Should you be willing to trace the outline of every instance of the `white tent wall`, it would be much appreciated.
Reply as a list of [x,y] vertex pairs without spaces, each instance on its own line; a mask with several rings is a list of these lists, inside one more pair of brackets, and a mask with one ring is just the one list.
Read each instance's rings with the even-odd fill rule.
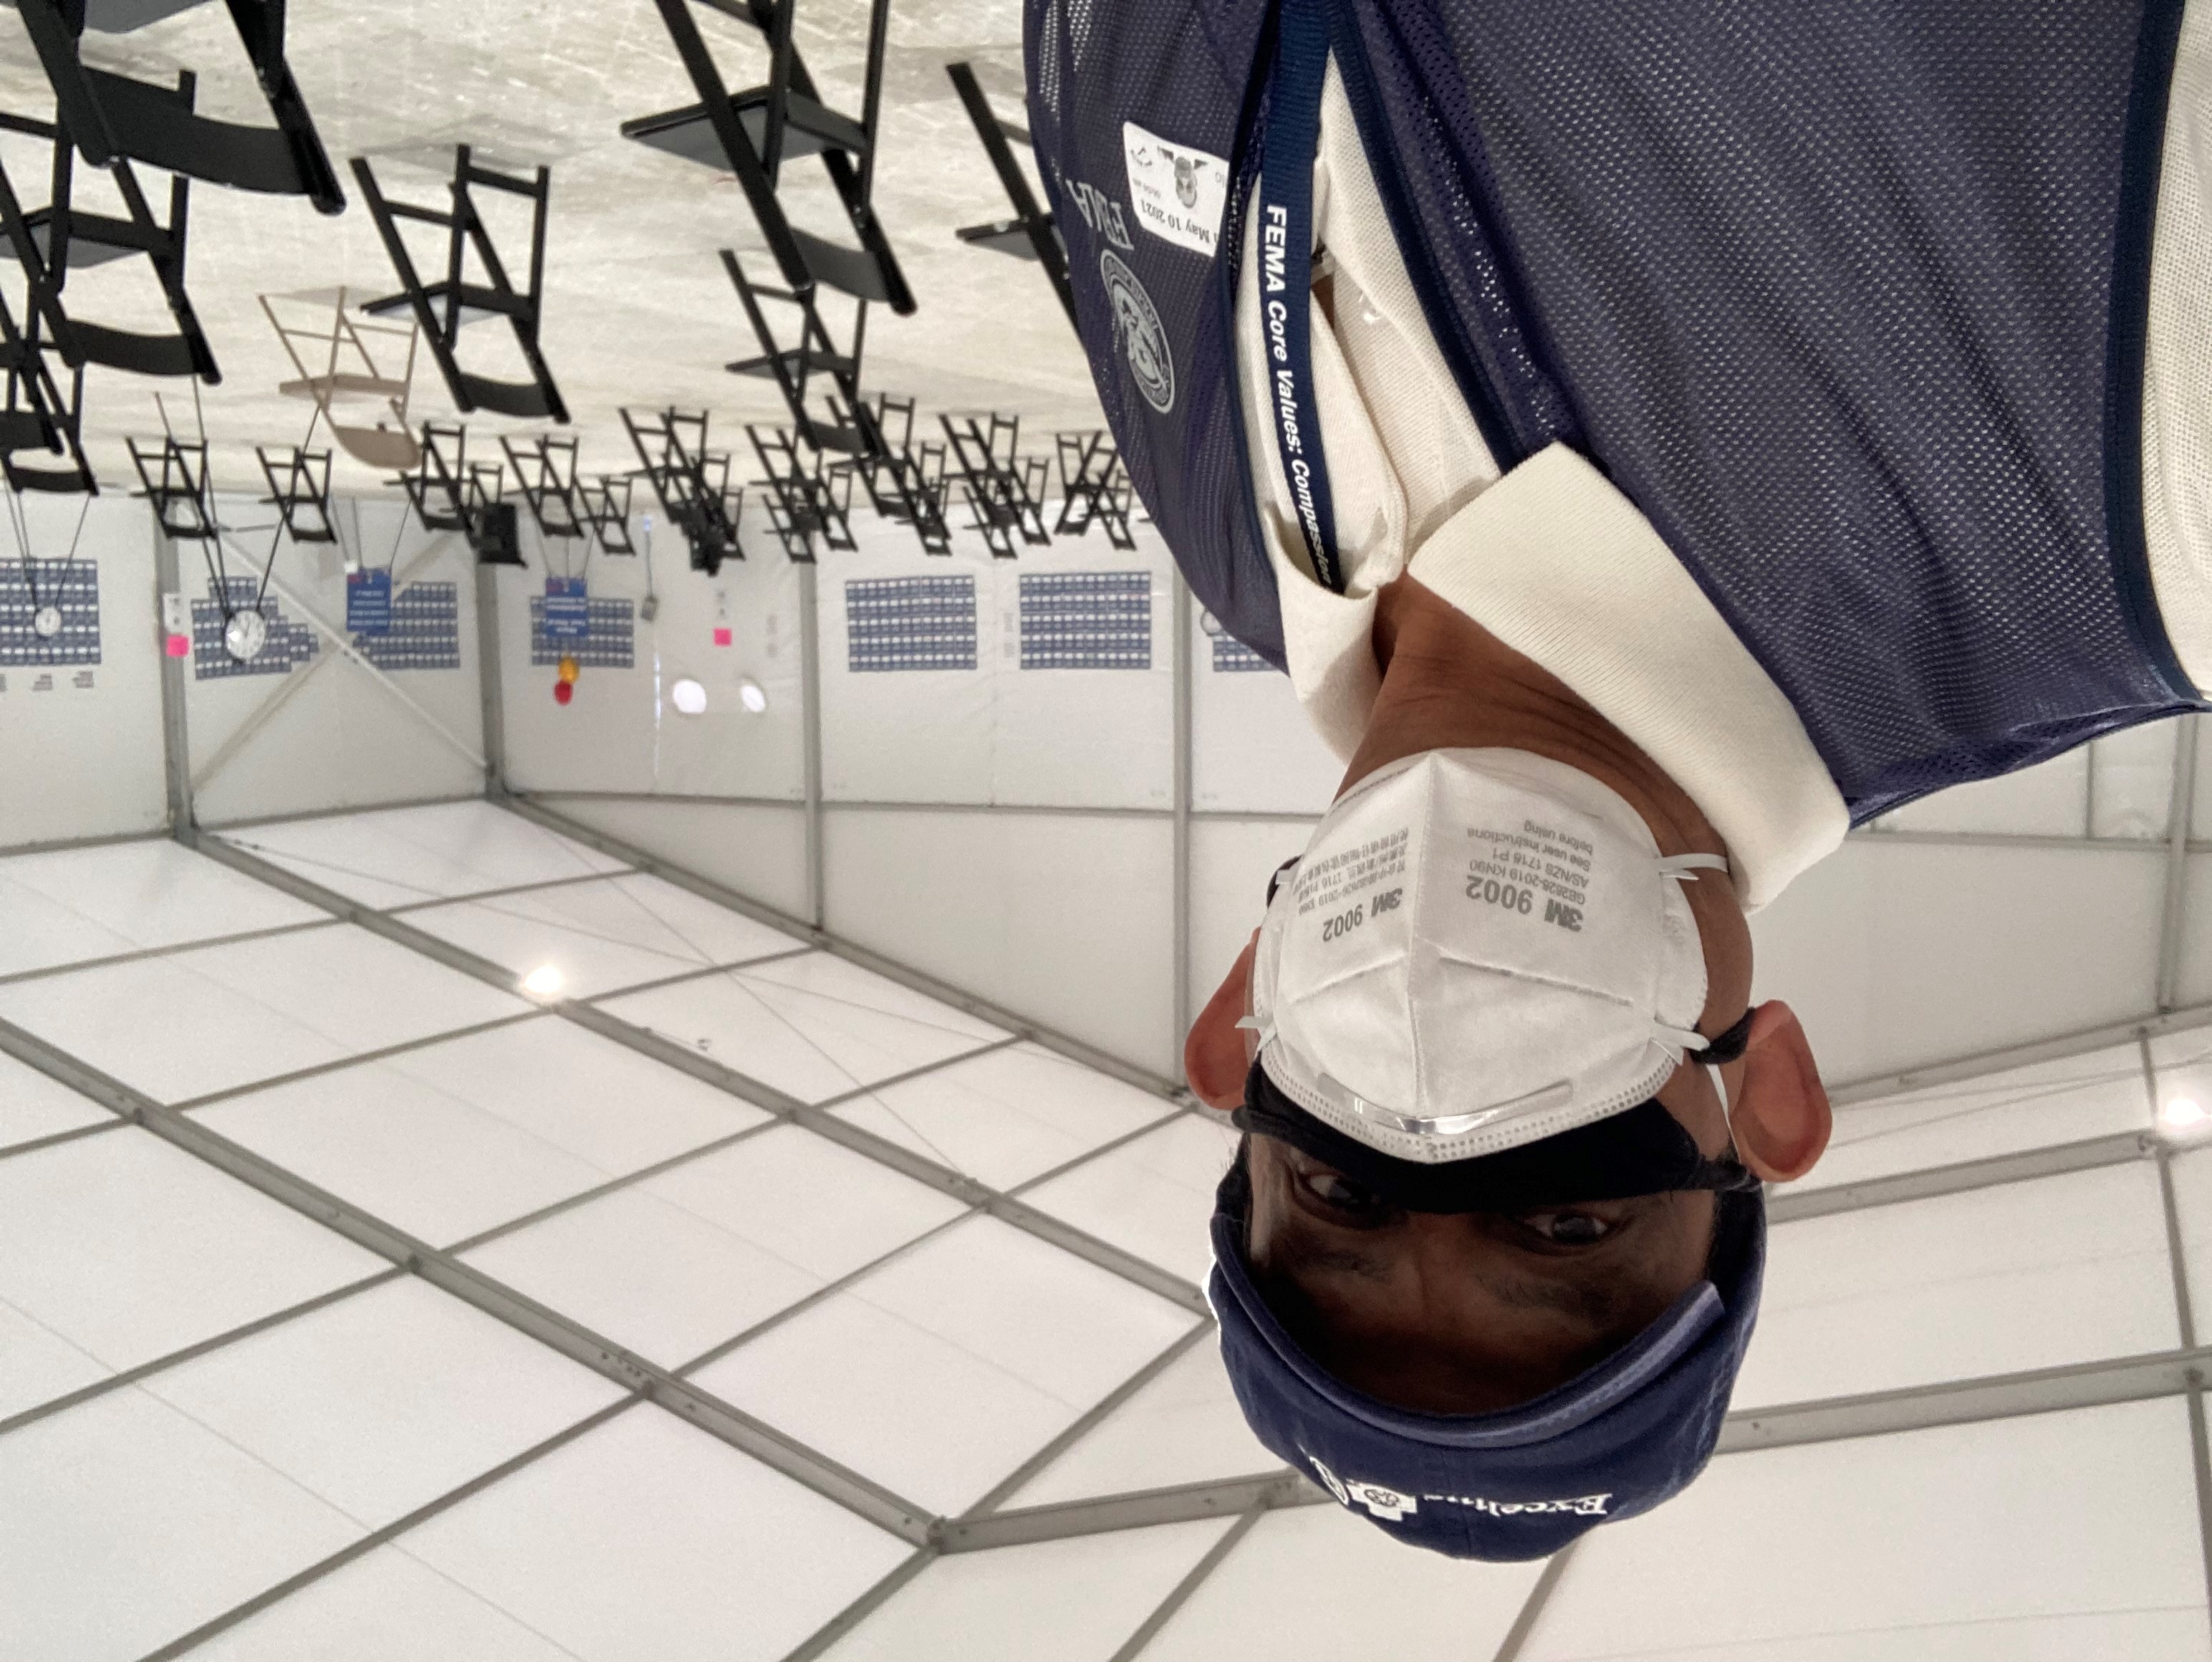
[[1172,828],[1165,819],[1030,813],[850,809],[830,811],[825,822],[827,924],[833,933],[1097,1047],[1155,1076],[1180,1081],[1181,1036],[1176,1026],[1168,943],[1174,940]]
[[803,920],[809,913],[806,821],[803,807],[696,799],[605,796],[543,792],[537,798],[553,811],[584,826],[607,835],[789,916]]
[[[1181,942],[1186,999],[1201,1004],[1257,923],[1268,873],[1302,847],[1342,771],[1304,723],[1285,677],[1249,669],[1188,603],[1188,917],[1176,919],[1175,575],[1149,527],[1134,554],[1116,554],[1097,538],[997,561],[965,532],[950,558],[925,557],[908,529],[855,512],[856,552],[830,552],[816,569],[821,767],[821,917],[834,933],[1166,1078],[1179,1078],[1182,1024],[1174,977]],[[1753,921],[1759,996],[1786,998],[1802,1015],[1831,1081],[1861,1081],[2136,1018],[2157,1008],[2177,728],[2160,723],[2117,734],[2033,770],[1929,797],[1867,828]],[[797,648],[802,575],[749,519],[750,557],[712,581],[681,569],[661,532],[659,619],[639,626],[637,667],[625,673],[588,669],[568,709],[537,696],[544,667],[527,668],[527,601],[538,572],[501,574],[509,782],[585,823],[799,918],[813,916],[805,803],[804,682]],[[1023,576],[1141,571],[1151,622],[1149,662],[1136,669],[1024,669],[1021,661]],[[944,578],[975,608],[975,664],[884,674],[856,668],[848,610],[866,583]],[[2183,948],[2168,1003],[2212,1001],[2212,895],[2197,896],[2195,874],[2178,915]],[[710,675],[709,714],[678,718],[663,702],[673,673]],[[594,564],[594,594],[644,595],[643,561]],[[744,673],[771,693],[765,716],[736,715],[720,687]],[[717,626],[732,630],[733,650],[706,645]]]
[[[764,512],[746,512],[741,534],[754,558],[726,562],[714,578],[690,570],[684,539],[654,514],[640,512],[629,526],[636,556],[611,557],[574,539],[544,539],[524,515],[525,568],[497,569],[507,782],[511,788],[802,801],[804,707],[799,646],[800,573],[773,549]],[[627,669],[583,659],[571,703],[553,702],[556,649],[534,648],[531,608],[549,575],[583,575],[592,600],[629,602],[632,634]],[[705,713],[679,717],[669,701],[671,686],[682,678],[697,679],[708,691]],[[738,684],[750,678],[768,695],[768,709],[756,715],[738,703]]]
[[[5,784],[0,786],[0,846],[144,833],[160,829],[167,820],[161,679],[161,651],[152,517],[144,504],[115,494],[87,500],[32,495],[21,498],[31,553],[41,574],[41,603],[49,563],[72,557],[96,568],[99,606],[98,661],[43,667],[19,643],[0,642],[0,756],[6,763]],[[0,539],[0,563],[21,557],[11,532]]]
[[[397,495],[341,497],[336,503],[338,544],[280,544],[270,575],[270,642],[258,661],[291,662],[289,669],[268,673],[227,674],[227,661],[198,641],[183,674],[196,818],[205,825],[479,793],[484,782],[474,556],[459,533],[426,532]],[[222,521],[242,527],[224,539],[218,569],[234,584],[258,587],[277,509],[249,498],[217,499]],[[375,668],[347,650],[347,558],[392,572],[395,624],[386,650],[368,639],[353,642]],[[179,582],[189,602],[204,605],[212,594],[209,557],[198,544],[178,545]],[[416,605],[437,616],[414,651],[397,651]]]

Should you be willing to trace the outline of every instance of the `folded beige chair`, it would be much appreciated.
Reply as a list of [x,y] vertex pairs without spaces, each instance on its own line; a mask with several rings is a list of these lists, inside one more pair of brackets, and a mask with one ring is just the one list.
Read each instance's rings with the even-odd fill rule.
[[[337,442],[349,454],[374,468],[403,472],[416,468],[421,459],[420,443],[408,429],[408,407],[419,331],[416,323],[358,322],[347,314],[345,289],[338,289],[333,303],[328,290],[258,296],[300,375],[279,384],[281,395],[314,400]],[[358,403],[382,399],[396,426],[378,418],[373,427],[341,421],[336,405]],[[401,338],[405,341],[404,365],[397,377],[383,372],[371,347],[374,341],[390,356],[397,356]],[[307,307],[315,307],[313,324],[300,320]],[[312,356],[302,356],[302,347],[312,345]],[[311,361],[321,361],[320,369],[310,368]]]

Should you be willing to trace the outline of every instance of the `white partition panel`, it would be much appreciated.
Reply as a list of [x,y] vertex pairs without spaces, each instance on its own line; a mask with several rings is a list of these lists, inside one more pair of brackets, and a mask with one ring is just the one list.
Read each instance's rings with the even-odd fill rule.
[[1344,765],[1315,735],[1285,674],[1273,670],[1193,604],[1193,806],[1198,810],[1318,813],[1327,807],[1342,778]]
[[[2212,855],[2196,853],[2188,855],[2179,917],[2175,921],[2181,935],[2174,1002],[2183,1005],[2212,1002]],[[2145,954],[2154,958],[2157,948],[2155,935],[2145,941]]]
[[[199,545],[179,545],[179,573],[193,615],[194,650],[184,670],[197,816],[204,824],[224,824],[263,816],[464,794],[483,788],[483,766],[461,752],[483,752],[473,555],[459,533],[426,533],[397,496],[343,499],[337,504],[340,543],[278,545],[270,572],[269,641],[246,673],[222,649],[220,608],[210,605],[210,569]],[[380,639],[349,633],[346,559],[392,570],[392,631]],[[236,594],[257,593],[272,532],[259,531],[224,539],[218,566]],[[276,511],[246,498],[221,502],[226,518],[243,525],[270,525]],[[380,670],[374,674],[339,647],[347,641]]]
[[[748,513],[740,528],[748,558],[726,561],[714,576],[690,569],[684,538],[655,514],[641,514],[630,527],[637,556],[582,557],[580,549],[525,531],[529,567],[500,571],[500,627],[508,781],[516,789],[580,790],[797,799],[804,793],[799,575],[778,550],[763,514]],[[583,576],[592,600],[616,603],[609,631],[589,643],[568,704],[554,702],[557,663],[532,661],[560,654],[533,634],[532,606],[552,575]],[[705,711],[691,715],[676,709],[671,689],[680,678],[698,680],[706,693]],[[740,701],[741,685],[750,679],[767,696],[767,709],[752,713]],[[627,646],[628,667],[594,661],[601,650]]]
[[1297,821],[1198,821],[1191,828],[1191,911],[1189,973],[1194,1014],[1212,995],[1264,917],[1268,879],[1281,862],[1301,854],[1311,835],[1311,825]]
[[31,629],[34,610],[11,533],[0,533],[0,594],[9,595],[0,636],[0,756],[6,758],[9,786],[0,793],[0,846],[154,831],[167,823],[161,680],[163,648],[155,591],[154,526],[146,505],[116,495],[76,501],[32,493],[22,499],[39,606],[55,606],[64,612],[64,632],[50,646]]
[[592,798],[550,793],[544,804],[564,816],[615,837],[793,917],[803,917],[808,910],[805,819],[801,807],[694,801],[676,797],[649,799]]
[[1989,780],[1973,782],[1935,793],[1889,814],[1887,821],[1899,829],[1923,831],[1978,831],[2004,834],[2080,837],[2087,832],[2091,746],[2083,746],[2043,764]]
[[1671,1662],[2065,1662],[2087,1657],[2198,1662],[2212,1653],[2185,1411],[2176,1399],[1725,1457],[1682,1495],[1649,1515],[1595,1531],[1579,1546],[1521,1655],[1528,1662],[1665,1656]]
[[832,932],[1091,1044],[1139,1067],[1179,1078],[1181,1035],[1172,1032],[1172,829],[1165,819],[992,812],[833,809],[825,817],[829,925]]
[[2095,741],[2088,748],[2092,814],[2089,834],[2095,837],[2160,838],[2167,834],[2178,733],[2174,721],[2145,723]]
[[[864,515],[854,521],[861,548],[820,568],[824,794],[831,801],[1168,808],[1172,802],[1172,563],[1155,534],[1146,528],[1133,553],[1115,550],[1097,533],[996,561],[975,541],[962,539],[951,557],[926,557],[909,530]],[[1082,604],[1111,605],[1127,624],[1122,667],[1063,667],[1041,662],[1048,641],[1033,631],[1025,667],[1024,607],[1036,623],[1072,598],[1055,587],[1090,574],[1124,585],[1109,599],[1073,595]],[[910,604],[974,612],[973,666],[959,646],[944,667],[864,667],[895,661],[871,626],[896,630],[895,608]],[[885,585],[918,581],[936,586],[908,595]],[[1094,624],[1086,637],[1094,654],[1106,649]]]
[[2156,845],[2079,849],[1887,843],[1878,836],[1851,840],[1753,920],[1755,998],[1784,998],[1802,1014],[1825,1077],[1840,1082],[2124,1020],[2151,1008],[2164,868]]

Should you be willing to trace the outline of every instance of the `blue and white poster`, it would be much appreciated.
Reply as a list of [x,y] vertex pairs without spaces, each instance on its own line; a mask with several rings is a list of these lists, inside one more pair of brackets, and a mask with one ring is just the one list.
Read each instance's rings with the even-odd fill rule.
[[361,569],[348,574],[346,581],[346,618],[348,631],[357,636],[381,636],[390,633],[392,619],[392,580],[390,569]]
[[546,577],[543,614],[544,635],[550,642],[581,642],[589,639],[591,632],[590,605],[586,578],[550,576]]

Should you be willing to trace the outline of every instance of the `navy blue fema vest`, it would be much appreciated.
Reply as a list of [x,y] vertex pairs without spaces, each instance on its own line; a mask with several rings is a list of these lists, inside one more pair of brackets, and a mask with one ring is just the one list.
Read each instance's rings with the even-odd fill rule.
[[[1555,440],[1585,454],[1644,513],[1799,713],[1858,824],[1937,788],[2031,765],[2107,732],[2204,706],[2173,655],[2153,597],[2141,526],[2140,410],[2149,252],[2179,0],[1328,0],[1332,42],[1373,171],[1429,324],[1495,457],[1507,468]],[[1255,511],[1231,338],[1236,264],[1266,110],[1273,18],[1267,0],[1026,0],[1025,50],[1033,139],[1069,256],[1081,336],[1131,478],[1202,604],[1263,657],[1284,663],[1279,602]],[[1230,161],[1220,256],[1195,252],[1139,224],[1127,181],[1123,123]]]

